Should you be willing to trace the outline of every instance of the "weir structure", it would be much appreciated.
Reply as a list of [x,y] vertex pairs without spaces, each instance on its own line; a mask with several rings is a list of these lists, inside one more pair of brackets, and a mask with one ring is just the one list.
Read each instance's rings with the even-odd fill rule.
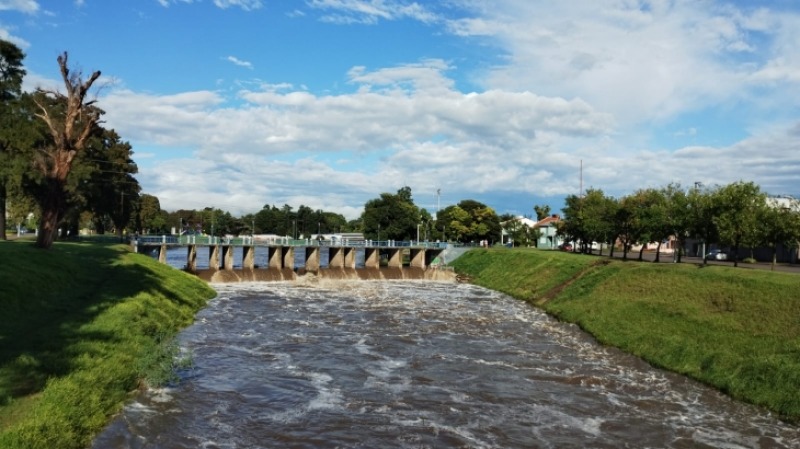
[[[296,239],[281,238],[262,240],[251,237],[225,238],[193,235],[189,236],[141,236],[133,239],[131,243],[136,251],[142,253],[157,253],[158,260],[163,263],[167,263],[167,250],[185,247],[187,255],[185,269],[190,272],[197,272],[197,258],[199,248],[207,248],[209,270],[234,270],[234,248],[241,247],[241,269],[246,270],[270,269],[281,270],[289,269],[293,270],[302,269],[306,272],[318,273],[322,269],[378,269],[382,264],[389,268],[401,269],[405,267],[424,270],[434,264],[448,245],[440,242],[351,240],[345,239],[328,240]],[[267,263],[266,267],[256,266],[256,251],[267,251],[266,257]],[[297,266],[294,252],[299,248],[303,248],[305,253],[304,264]],[[364,251],[363,266],[357,266],[357,253],[360,249]],[[321,260],[323,252],[321,248],[327,248],[327,260]]]

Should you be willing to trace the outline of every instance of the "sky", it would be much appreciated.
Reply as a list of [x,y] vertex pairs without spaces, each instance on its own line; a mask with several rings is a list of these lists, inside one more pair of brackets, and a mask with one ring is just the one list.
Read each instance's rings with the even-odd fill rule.
[[800,196],[800,1],[791,0],[492,0],[0,0],[0,38],[15,42],[25,53],[25,89],[61,88],[56,57],[67,50],[71,69],[103,72],[92,93],[105,113],[105,124],[132,145],[142,191],[158,197],[164,210],[219,208],[237,215],[256,212],[266,205],[306,206],[358,218],[367,200],[410,186],[415,203],[433,213],[467,198],[483,202],[500,214],[532,215],[534,205],[548,205],[557,213],[567,197],[592,187],[615,197],[676,182],[685,188],[753,181],[769,194]]

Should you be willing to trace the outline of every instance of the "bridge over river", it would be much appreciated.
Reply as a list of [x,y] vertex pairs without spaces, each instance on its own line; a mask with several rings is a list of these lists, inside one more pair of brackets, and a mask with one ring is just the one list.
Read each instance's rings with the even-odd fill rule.
[[[418,275],[443,264],[441,258],[449,244],[440,242],[348,239],[301,239],[279,238],[262,239],[251,237],[226,238],[194,235],[184,236],[165,236],[142,236],[133,240],[132,244],[137,252],[154,254],[163,263],[167,263],[167,253],[185,249],[186,262],[183,268],[209,280],[236,280],[232,274],[238,274],[239,280],[284,280],[296,271],[324,274],[363,271],[360,275],[369,274],[376,278],[375,273],[380,273],[382,265],[387,272],[394,273],[393,278],[409,278],[408,273],[417,273],[416,277],[430,277]],[[206,251],[208,255],[208,269],[198,269],[198,254]],[[256,260],[265,260],[265,264],[257,264]],[[245,279],[241,279],[241,273],[246,273]]]

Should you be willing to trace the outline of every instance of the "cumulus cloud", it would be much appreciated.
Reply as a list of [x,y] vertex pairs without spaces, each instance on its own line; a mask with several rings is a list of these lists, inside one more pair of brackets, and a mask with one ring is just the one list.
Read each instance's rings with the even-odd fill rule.
[[507,62],[495,66],[485,81],[486,87],[510,90],[531,90],[543,95],[582,98],[598,110],[609,112],[623,122],[636,122],[669,119],[681,113],[713,105],[732,104],[746,98],[756,83],[777,80],[797,83],[800,63],[786,48],[797,45],[800,34],[797,15],[764,9],[746,10],[711,2],[698,2],[689,0],[632,2],[626,1],[599,2],[587,0],[554,3],[541,0],[506,0],[488,7],[479,3],[467,2],[474,16],[454,19],[447,23],[447,30],[458,35],[491,37],[507,55]]
[[[174,95],[147,95],[124,90],[113,90],[102,99],[107,124],[137,145],[194,149],[198,163],[177,163],[170,178],[152,177],[151,182],[163,188],[165,205],[170,201],[167,190],[175,188],[191,171],[209,185],[221,187],[220,197],[240,187],[232,179],[256,185],[253,200],[242,204],[260,208],[264,195],[291,204],[300,197],[312,197],[315,203],[341,203],[341,210],[351,210],[354,195],[361,204],[381,191],[394,191],[407,183],[418,188],[432,189],[436,183],[452,191],[476,190],[481,192],[532,187],[557,176],[540,166],[558,146],[611,133],[614,125],[611,116],[595,111],[584,101],[539,96],[529,92],[491,91],[465,94],[454,89],[452,80],[444,76],[449,66],[442,61],[428,61],[372,71],[358,66],[347,73],[355,91],[339,95],[316,95],[285,84],[264,84],[260,89],[239,91],[238,95],[246,104],[232,108],[221,94],[205,90]],[[286,155],[309,154],[307,159],[292,163],[277,163]],[[329,159],[347,161],[340,164],[330,164]],[[304,170],[301,179],[296,176],[297,170]],[[147,176],[148,168],[142,167],[142,175]],[[386,179],[396,180],[387,188]]]

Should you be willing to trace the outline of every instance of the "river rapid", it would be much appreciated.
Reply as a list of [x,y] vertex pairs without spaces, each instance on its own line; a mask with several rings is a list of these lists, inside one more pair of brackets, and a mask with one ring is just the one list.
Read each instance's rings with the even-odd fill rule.
[[575,326],[555,321],[538,310],[499,293],[466,284],[426,282],[300,282],[215,285],[219,295],[197,317],[197,322],[180,335],[181,349],[192,356],[194,366],[181,373],[182,381],[174,387],[143,392],[95,439],[93,449],[136,448],[554,448],[800,448],[800,430],[755,407],[736,402],[711,389],[683,377],[652,368],[635,357],[599,345]]

